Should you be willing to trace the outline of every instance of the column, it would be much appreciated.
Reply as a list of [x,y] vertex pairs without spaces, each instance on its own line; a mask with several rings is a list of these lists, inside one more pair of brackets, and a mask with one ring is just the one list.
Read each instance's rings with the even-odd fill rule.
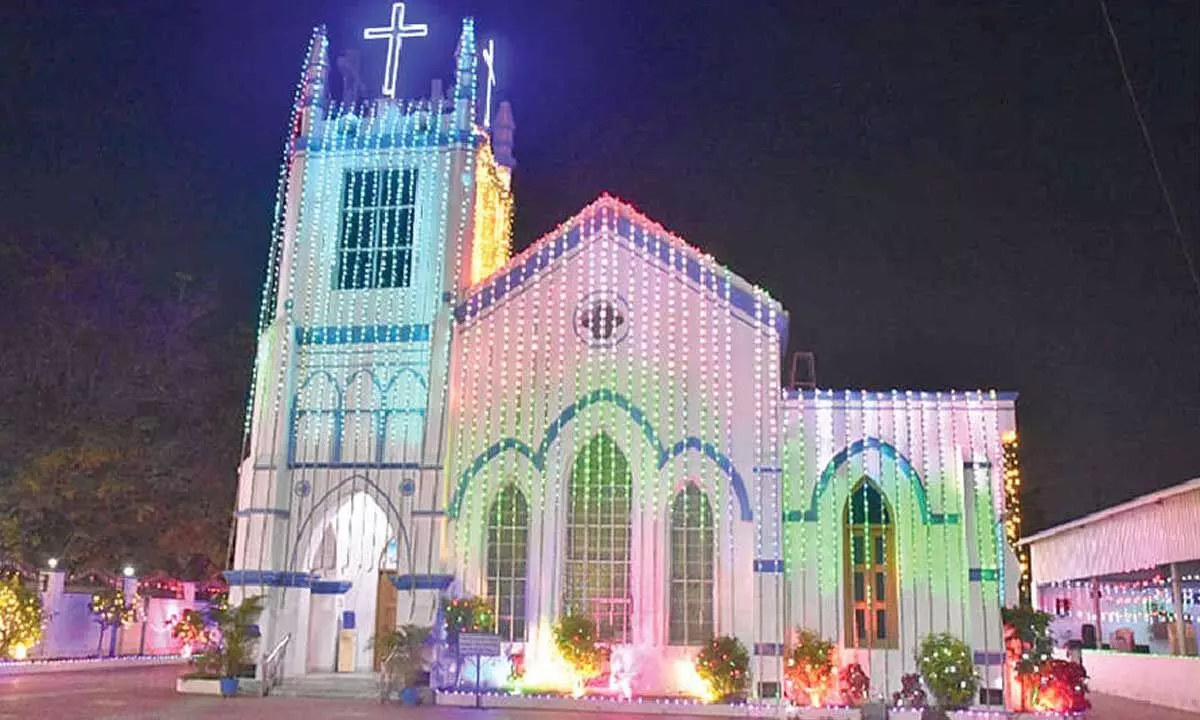
[[1091,591],[1090,595],[1093,602],[1093,612],[1095,621],[1097,649],[1101,649],[1104,644],[1104,636],[1102,630],[1101,607],[1101,595],[1099,577],[1093,577],[1091,584]]
[[1175,635],[1177,639],[1176,644],[1172,651],[1172,655],[1187,655],[1187,636],[1186,632],[1187,626],[1184,619],[1184,609],[1182,593],[1182,586],[1178,563],[1171,563],[1171,588],[1174,617]]

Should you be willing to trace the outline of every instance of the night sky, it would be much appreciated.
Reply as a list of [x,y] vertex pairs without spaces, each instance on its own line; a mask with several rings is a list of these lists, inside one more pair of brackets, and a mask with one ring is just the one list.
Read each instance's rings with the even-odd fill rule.
[[[449,79],[460,16],[474,13],[481,36],[498,40],[500,84],[517,117],[517,246],[521,249],[605,191],[622,197],[781,299],[792,315],[791,350],[814,350],[821,387],[876,389],[998,389],[1018,391],[1023,460],[1037,527],[1058,522],[1200,474],[1200,307],[1134,119],[1097,2],[699,1],[413,0],[407,19],[431,24],[431,37],[406,43],[401,92],[424,95],[434,75]],[[378,88],[385,44],[358,41],[362,27],[386,24],[391,3],[384,0],[129,0],[8,0],[0,14],[0,233],[66,248],[105,237],[222,284],[230,321],[254,319],[289,108],[312,24],[328,23],[335,52],[361,47],[368,86]],[[1193,0],[1108,0],[1191,250],[1200,256],[1200,4]]]

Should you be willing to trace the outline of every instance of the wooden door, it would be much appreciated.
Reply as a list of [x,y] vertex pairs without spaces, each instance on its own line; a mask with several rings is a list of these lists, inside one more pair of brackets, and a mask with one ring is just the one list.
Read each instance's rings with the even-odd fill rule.
[[[396,619],[398,604],[398,591],[390,580],[387,571],[380,571],[378,575],[377,596],[375,619],[375,638],[381,638],[392,631],[397,627]],[[382,656],[380,650],[381,643],[377,641],[374,646],[374,670],[379,671],[381,664]]]

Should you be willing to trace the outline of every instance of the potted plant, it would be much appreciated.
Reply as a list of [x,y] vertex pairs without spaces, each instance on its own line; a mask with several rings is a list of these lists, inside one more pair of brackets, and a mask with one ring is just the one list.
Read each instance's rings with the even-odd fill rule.
[[220,678],[221,696],[230,697],[237,694],[238,679],[246,670],[251,657],[251,644],[256,639],[255,624],[263,610],[263,596],[253,596],[245,599],[236,607],[219,606],[212,609],[210,615],[220,634],[220,640],[212,653]]
[[381,672],[381,700],[386,702],[397,688],[400,690],[400,698],[405,705],[414,706],[420,704],[420,695],[418,688],[422,683],[422,678],[425,674],[425,662],[424,653],[427,640],[431,633],[431,628],[412,625],[406,625],[374,637],[372,642],[382,655]]
[[947,711],[965,709],[970,705],[978,690],[978,680],[975,674],[972,653],[966,643],[947,633],[936,633],[928,636],[922,641],[918,656],[918,665],[922,676],[936,703],[936,712],[931,715],[947,718]]
[[817,632],[802,628],[798,628],[795,642],[788,652],[784,673],[790,687],[793,701],[801,697],[806,698],[810,706],[819,708],[824,702],[832,682],[834,665],[833,661],[834,643],[823,639]]
[[698,654],[695,664],[697,674],[708,686],[711,698],[719,702],[731,703],[744,700],[750,680],[749,663],[749,655],[745,647],[737,638],[730,636],[720,636],[711,640]]

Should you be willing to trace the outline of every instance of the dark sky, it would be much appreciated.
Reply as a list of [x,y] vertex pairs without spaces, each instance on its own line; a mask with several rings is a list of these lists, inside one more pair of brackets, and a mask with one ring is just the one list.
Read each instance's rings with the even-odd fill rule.
[[[521,248],[606,190],[626,199],[781,299],[792,313],[792,349],[815,350],[821,386],[884,389],[1000,388],[1019,391],[1024,467],[1045,525],[1200,475],[1200,311],[1124,90],[1097,2],[709,1],[413,0],[408,19],[432,24],[431,38],[407,43],[402,83],[423,94],[435,72],[448,80],[459,17],[476,14],[481,35],[498,39],[501,82],[517,118],[517,244]],[[327,22],[337,50],[360,45],[372,88],[382,63],[382,44],[357,41],[361,28],[387,22],[387,0],[78,0],[7,0],[0,12],[0,233],[69,245],[109,237],[224,283],[231,317],[255,318],[283,134],[311,25]],[[1200,4],[1193,0],[1110,0],[1113,16],[1193,252],[1200,254]]]

